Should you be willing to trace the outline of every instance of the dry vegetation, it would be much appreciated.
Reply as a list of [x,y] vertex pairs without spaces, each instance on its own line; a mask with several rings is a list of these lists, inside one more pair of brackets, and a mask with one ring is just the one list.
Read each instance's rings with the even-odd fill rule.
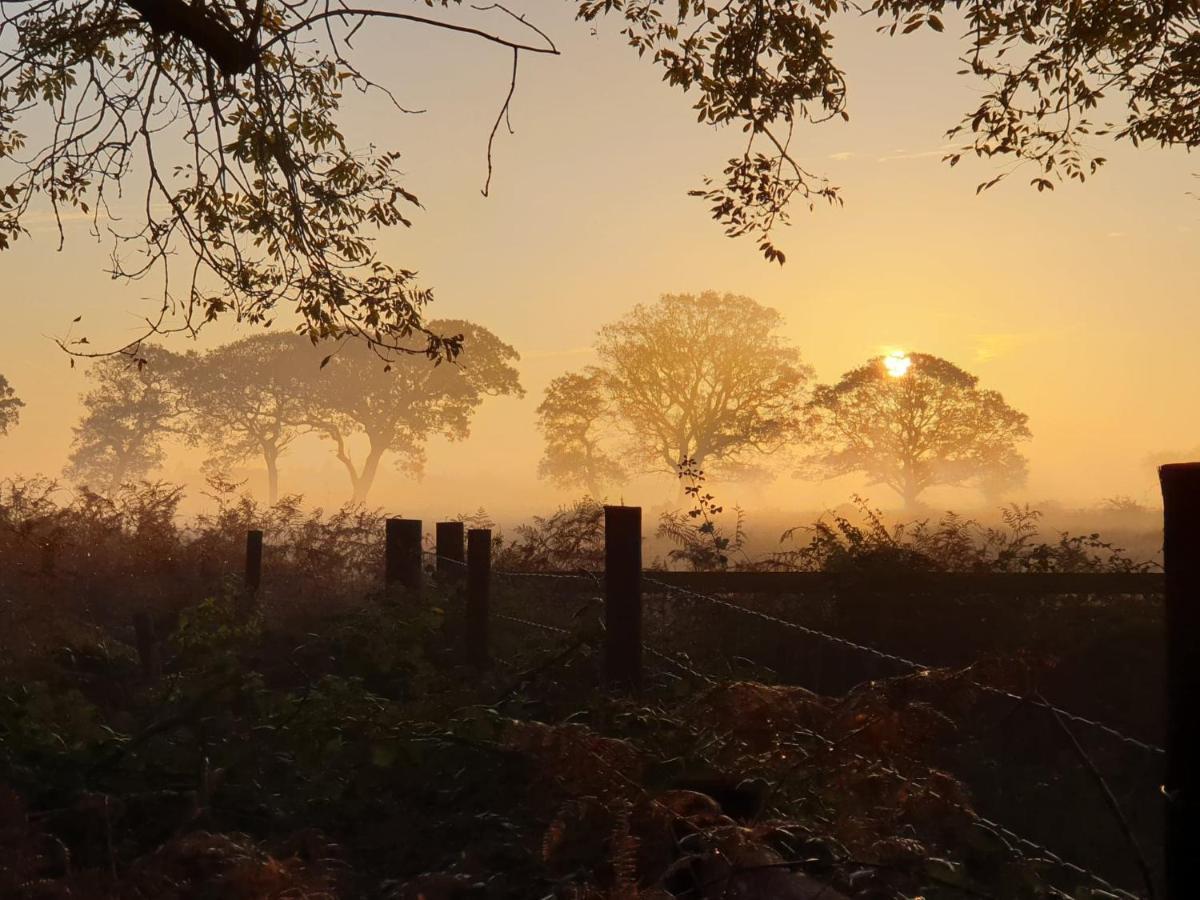
[[[494,621],[494,667],[477,673],[459,662],[458,584],[433,579],[422,598],[380,590],[382,519],[371,511],[306,512],[292,499],[267,510],[216,484],[212,513],[184,526],[177,522],[178,489],[150,483],[106,498],[29,481],[4,483],[0,511],[0,896],[19,898],[542,898],[776,898],[1109,897],[1095,881],[1048,858],[979,814],[1044,804],[1007,823],[1023,831],[1041,815],[1048,844],[1070,821],[1079,837],[1054,846],[1123,885],[1138,884],[1129,849],[1107,821],[1084,769],[1038,710],[997,703],[976,688],[981,681],[1024,692],[1044,681],[1047,646],[1017,655],[993,652],[982,662],[914,675],[854,671],[847,662],[698,607],[647,600],[648,642],[668,652],[648,657],[648,684],[636,698],[604,690],[599,679],[600,625],[594,600],[557,598],[548,579],[496,575],[496,613],[563,626],[565,636]],[[598,506],[585,503],[533,522],[501,543],[494,565],[502,571],[596,569],[602,549]],[[909,563],[945,542],[945,526],[887,534],[836,523],[814,532],[792,564],[821,568],[902,543]],[[1015,557],[1120,567],[1090,540],[996,539],[970,550],[979,567]],[[242,542],[249,525],[267,531],[265,587],[252,604],[240,586]],[[1121,615],[1096,626],[1100,600],[1081,605],[1073,643],[1132,629],[1150,614],[1131,601]],[[839,612],[784,598],[746,598],[779,615],[832,627]],[[131,616],[148,611],[159,637],[157,662],[139,661]],[[1135,766],[1127,748],[1091,745],[1094,762],[1107,773]],[[831,684],[831,673],[858,686],[819,694],[787,683]],[[811,682],[781,664],[788,660],[830,670]],[[1025,616],[1022,627],[1064,614],[1062,605]],[[1133,794],[1142,783],[1132,776],[1113,785]],[[896,628],[901,651],[915,635]]]

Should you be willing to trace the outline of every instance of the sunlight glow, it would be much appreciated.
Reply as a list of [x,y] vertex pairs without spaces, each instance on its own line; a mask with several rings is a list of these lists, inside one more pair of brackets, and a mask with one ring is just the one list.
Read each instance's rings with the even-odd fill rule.
[[912,360],[907,354],[902,351],[894,351],[883,357],[883,364],[889,376],[896,378],[903,377],[909,370],[912,364]]

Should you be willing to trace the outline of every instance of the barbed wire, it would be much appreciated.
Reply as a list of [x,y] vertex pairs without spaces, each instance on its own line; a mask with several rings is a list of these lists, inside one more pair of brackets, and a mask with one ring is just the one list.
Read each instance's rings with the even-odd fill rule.
[[[1129,900],[1140,900],[1139,895],[1118,887],[1096,873],[1068,860],[1046,847],[922,784],[929,795],[964,814],[973,821],[1010,842],[1032,851],[1047,861],[1075,875],[1086,879],[1117,896]],[[668,591],[701,600],[830,642],[919,671],[929,671],[932,667],[901,656],[708,595],[671,585],[643,576],[644,580]],[[1124,742],[1155,753],[1163,753],[1162,749],[1126,735],[1105,724],[1064,710],[1044,700],[1022,697],[1009,691],[970,681],[973,686],[992,694],[1046,708],[1071,721],[1098,729]],[[642,647],[647,653],[692,677],[711,685],[718,685],[719,681],[672,654],[644,642]],[[570,630],[545,623],[500,613],[492,613],[497,619],[562,636],[571,634]],[[851,757],[907,784],[915,783],[896,768],[881,760],[873,760],[853,751],[847,751]],[[492,570],[492,574],[544,578],[599,581],[595,574],[531,573]],[[796,729],[834,749],[838,745],[827,737],[809,729]],[[465,568],[465,563],[445,557],[434,558]]]
[[[676,586],[643,576],[643,580],[675,593],[694,598],[800,632],[815,638],[918,671],[928,671],[936,667],[842,637],[834,635],[716,597]],[[1097,730],[1121,742],[1152,754],[1163,755],[1166,751],[1158,746],[1130,736],[1103,722],[1069,711],[1041,698],[1022,696],[1008,690],[969,680],[973,687],[995,696],[1045,709],[1071,722]]]
[[[973,821],[1013,843],[1032,850],[1042,858],[1076,875],[1087,879],[1115,895],[1128,900],[1141,900],[1140,895],[1118,887],[1091,870],[1065,859],[1049,848],[1017,833],[1009,828],[942,794],[924,784],[920,784],[882,759],[871,759],[851,750],[845,750],[847,754],[861,763],[873,767],[907,785],[917,785],[932,797],[964,814]],[[794,725],[795,732],[815,739],[825,744],[829,750],[838,749],[841,745],[816,731]]]
[[[927,671],[935,667],[909,658],[740,605],[717,597],[674,585],[643,575],[643,581],[672,593],[697,599],[797,631],[818,639],[916,671]],[[1117,741],[1155,755],[1165,755],[1165,750],[1161,747],[1126,734],[1102,721],[1076,713],[1051,703],[1043,698],[1022,696],[1011,691],[970,680],[971,685],[993,696],[1047,710],[1071,722],[1100,732]],[[525,572],[493,569],[491,574],[512,578],[530,578],[556,580],[589,581],[599,586],[602,582],[599,573],[585,572],[578,573]],[[464,568],[465,562],[423,551],[433,556],[435,560]]]
[[492,613],[492,617],[502,620],[560,635],[571,635],[570,630],[556,626],[499,613]]
[[[516,570],[497,569],[493,568],[489,571],[491,575],[512,578],[527,578],[584,581],[597,582],[598,574],[582,570],[578,573],[556,572],[532,572]],[[438,555],[433,551],[421,551],[436,562],[443,562],[459,568],[467,568],[468,564],[464,561]]]

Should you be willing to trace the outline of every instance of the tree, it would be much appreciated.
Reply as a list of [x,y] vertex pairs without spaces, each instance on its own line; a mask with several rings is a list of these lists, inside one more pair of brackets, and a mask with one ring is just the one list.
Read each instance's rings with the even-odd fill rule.
[[604,448],[606,421],[611,413],[611,401],[606,391],[604,371],[596,368],[590,368],[581,373],[570,373],[555,378],[546,389],[544,398],[537,411],[539,428],[543,433],[546,444],[544,456],[539,465],[539,475],[565,487],[582,484],[593,498],[603,497],[606,486],[621,483],[627,474],[624,466]]
[[267,470],[269,502],[276,503],[279,495],[278,462],[281,454],[306,430],[303,424],[307,387],[317,376],[309,340],[287,333],[254,335],[209,351],[180,374],[184,401],[199,425],[198,436],[209,449],[209,464],[223,468],[256,456],[261,457]]
[[1017,443],[1030,437],[1026,415],[1010,407],[997,391],[979,389],[977,377],[938,357],[925,354],[909,354],[898,367],[882,356],[845,374],[837,384],[816,386],[809,408],[814,417],[815,435],[821,452],[810,461],[827,474],[865,473],[872,484],[883,484],[899,493],[908,508],[915,507],[922,492],[935,485],[975,486],[991,491],[1023,481],[1027,462],[1017,450]]
[[[414,475],[423,471],[425,442],[437,433],[455,441],[467,438],[472,414],[487,396],[523,395],[514,363],[519,358],[516,351],[484,327],[460,320],[435,320],[430,326],[465,335],[462,351],[454,363],[432,365],[420,357],[404,356],[384,367],[362,342],[352,341],[333,347],[325,345],[315,348],[325,356],[302,388],[304,424],[334,444],[336,455],[347,471],[352,489],[352,502],[364,503],[385,454],[392,453],[401,467]],[[355,462],[349,440],[358,433],[367,439],[367,452],[361,463]]]
[[10,429],[18,424],[20,415],[20,409],[25,405],[17,396],[15,391],[4,376],[0,374],[0,435],[7,434]]
[[[565,375],[551,384],[541,408],[546,449],[541,471],[562,482],[571,478],[585,484],[599,472],[614,474],[628,466],[674,474],[683,460],[734,472],[801,436],[804,401],[812,370],[776,331],[782,326],[781,314],[744,296],[707,292],[700,295],[664,295],[655,305],[638,305],[626,317],[600,330],[595,348],[601,364],[580,375]],[[598,435],[609,435],[607,448],[600,448]]]
[[[282,308],[298,312],[302,331],[315,338],[357,336],[382,354],[415,353],[453,357],[459,343],[422,324],[430,293],[418,285],[413,269],[380,260],[369,235],[373,229],[407,224],[418,199],[403,182],[394,150],[355,150],[339,130],[343,91],[390,93],[361,74],[349,39],[367,22],[450,31],[512,56],[512,70],[487,146],[486,195],[491,179],[491,147],[510,107],[522,55],[559,53],[544,30],[498,5],[476,6],[457,0],[428,0],[423,6],[452,10],[451,18],[385,8],[350,7],[325,0],[8,0],[0,8],[0,165],[0,249],[23,236],[34,201],[45,200],[61,226],[65,214],[83,214],[114,241],[115,275],[134,280],[156,272],[162,287],[162,314],[148,329],[161,331],[174,311],[187,329],[226,314],[268,325]],[[1200,145],[1195,47],[1200,15],[1195,3],[1050,0],[874,0],[860,7],[837,0],[645,0],[639,3],[573,0],[584,24],[615,16],[626,41],[681,92],[691,91],[701,123],[740,126],[747,136],[743,151],[696,191],[729,235],[752,235],[768,259],[784,260],[770,238],[792,201],[838,201],[838,190],[795,158],[790,144],[797,125],[848,117],[846,77],[832,56],[838,13],[873,12],[890,34],[943,29],[947,8],[964,40],[964,73],[981,82],[981,101],[962,118],[963,147],[946,155],[952,165],[965,152],[1029,162],[1039,191],[1064,178],[1085,179],[1104,159],[1085,155],[1080,142],[1098,133],[1189,148]],[[1100,98],[1125,106],[1124,122],[1113,126],[1091,120]],[[119,195],[138,197],[131,210]]]
[[85,413],[75,429],[66,472],[68,476],[110,495],[131,480],[142,478],[161,464],[165,455],[163,444],[171,435],[186,436],[189,432],[189,422],[179,389],[179,372],[190,364],[191,359],[153,346],[145,346],[138,361],[122,355],[101,357],[94,362],[87,376],[93,387],[81,397]]

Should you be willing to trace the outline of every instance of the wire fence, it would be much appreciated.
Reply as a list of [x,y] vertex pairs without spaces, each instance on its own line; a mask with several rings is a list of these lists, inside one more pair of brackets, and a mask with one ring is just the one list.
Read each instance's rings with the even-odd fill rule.
[[[671,584],[642,572],[641,581],[673,598],[702,603],[764,622],[785,631],[804,635],[858,654],[915,672],[928,672],[938,667],[736,603],[726,598]],[[1043,860],[1119,898],[1138,900],[1139,895],[1118,887],[1096,872],[1064,858],[1046,847],[926,786],[922,790],[968,817],[970,821]],[[1132,736],[1100,720],[1076,713],[1048,701],[1039,695],[1023,696],[1012,691],[969,679],[968,685],[989,695],[1042,709],[1067,722],[1090,729],[1159,759],[1165,754],[1164,748]],[[551,586],[568,582],[584,583],[603,593],[605,574],[581,570],[574,572],[537,572],[491,569],[490,575],[511,583],[540,582]],[[650,657],[678,672],[712,687],[721,681],[695,667],[687,656],[642,641],[641,650]],[[570,637],[572,629],[506,613],[492,613],[499,620],[559,637]],[[869,758],[853,751],[845,750],[853,759],[910,785],[911,780],[887,761]],[[828,737],[810,729],[800,729],[805,735],[832,750],[840,745]],[[466,564],[459,560],[433,554],[434,563],[466,569]]]
[[[797,623],[737,604],[721,598],[675,586],[650,578],[644,578],[647,582],[680,596],[702,601],[774,624],[835,645],[916,671],[930,671],[936,667]],[[1128,735],[1103,722],[1072,712],[1038,697],[1020,695],[994,686],[971,681],[973,687],[995,696],[1045,709],[1073,723],[1097,730],[1118,741],[1156,755],[1165,754],[1164,748]]]
[[[1142,900],[1140,895],[1118,887],[1099,874],[1067,859],[1040,843],[1028,838],[923,784],[921,788],[928,795],[954,809],[982,828],[1056,866],[1124,900]],[[749,615],[889,661],[898,663],[918,671],[929,671],[932,667],[849,640],[734,604],[721,599],[669,585],[647,578],[649,583]],[[1160,754],[1162,749],[1123,734],[1116,730],[1082,716],[1078,716],[1046,702],[1035,702],[1036,698],[1026,698],[986,685],[970,682],[974,687],[1003,697],[1031,702],[1055,712],[1071,721],[1095,727],[1127,743]],[[793,729],[805,736],[824,744],[828,749],[841,749],[855,760],[907,785],[916,784],[910,778],[883,759],[873,759],[840,747],[834,740],[811,729]],[[643,650],[652,657],[696,680],[711,686],[720,685],[720,680],[700,670],[666,650],[644,643]],[[496,613],[497,619],[563,637],[570,636],[571,630],[524,618]],[[492,572],[500,576],[544,578],[548,573],[508,572]],[[588,579],[586,575],[556,574],[550,577]]]
[[[674,598],[704,603],[822,641],[915,672],[929,672],[936,667],[875,647],[745,606],[724,598],[671,584],[643,573],[643,582]],[[1119,898],[1137,900],[1140,895],[1116,886],[1103,876],[1062,856],[1049,848],[965,806],[925,785],[919,785],[922,790],[1007,842]],[[967,684],[990,695],[1042,709],[1076,725],[1087,727],[1121,743],[1156,757],[1164,755],[1164,749],[1123,732],[1101,721],[1065,709],[1038,696],[1023,696],[993,685],[967,680]],[[548,583],[585,582],[602,592],[605,577],[597,572],[536,572],[493,569],[491,575],[509,583],[532,582]],[[720,684],[720,680],[696,667],[688,656],[642,641],[642,649],[649,657],[698,682],[712,686]],[[498,620],[562,638],[572,635],[572,629],[506,613],[493,613]],[[847,749],[853,759],[909,786],[918,785],[881,757],[875,760]],[[803,729],[807,736],[832,749],[839,745],[824,734]],[[435,559],[453,566],[465,566],[460,560],[441,557]]]
[[[937,667],[843,637],[741,605],[720,597],[677,586],[643,574],[642,581],[673,595],[700,601],[791,630],[836,646],[917,672],[933,670]],[[1132,736],[1102,721],[1071,711],[1037,696],[1023,695],[992,685],[971,681],[973,687],[991,695],[1043,709],[1075,724],[1098,731],[1119,742],[1157,756],[1165,755],[1165,748]],[[586,582],[603,590],[603,573],[583,571],[575,572],[535,572],[492,569],[491,575],[512,580],[521,579]],[[466,562],[430,553],[435,561],[466,569]]]

